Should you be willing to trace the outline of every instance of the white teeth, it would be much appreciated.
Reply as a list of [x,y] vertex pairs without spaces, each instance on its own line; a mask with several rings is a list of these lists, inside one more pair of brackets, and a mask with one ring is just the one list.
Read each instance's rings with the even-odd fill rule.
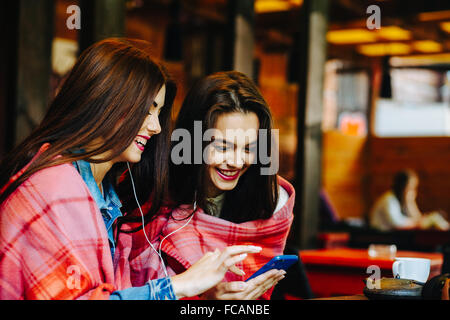
[[147,142],[147,140],[143,138],[139,137],[136,138],[138,139],[134,140],[139,144],[143,146],[145,146]]
[[228,176],[232,176],[237,175],[235,174],[239,171],[229,171],[225,172],[221,170],[219,170],[223,175]]

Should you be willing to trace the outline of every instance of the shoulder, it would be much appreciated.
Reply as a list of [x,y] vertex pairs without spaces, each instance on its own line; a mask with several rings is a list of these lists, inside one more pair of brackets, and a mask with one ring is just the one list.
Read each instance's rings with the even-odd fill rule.
[[381,195],[376,201],[372,209],[372,215],[377,215],[391,214],[391,212],[398,210],[400,210],[400,203],[392,191],[387,191]]
[[283,209],[288,213],[292,213],[295,202],[295,190],[293,186],[286,180],[280,176],[277,176],[278,182],[278,189],[279,195],[278,200],[275,211],[273,212],[278,212],[282,210]]
[[278,196],[278,200],[276,208],[274,212],[276,212],[282,208],[286,203],[288,201],[289,195],[285,189],[283,187],[279,185],[278,190],[279,195]]
[[17,188],[0,207],[0,232],[4,237],[1,242],[12,242],[20,238],[24,241],[38,241],[44,243],[48,241],[56,241],[52,244],[57,246],[73,239],[98,239],[102,238],[101,229],[102,218],[94,201],[82,179],[70,163],[39,170]]
[[279,186],[279,195],[280,199],[284,200],[286,203],[287,199],[288,201],[289,195],[285,188],[281,186]]
[[71,164],[63,164],[43,169],[35,173],[20,185],[8,198],[2,205],[1,209],[2,215],[8,213],[13,217],[21,216],[25,220],[46,214],[56,213],[62,209],[66,210],[75,207],[81,211],[91,210],[93,200],[88,190],[81,177],[76,170]]
[[40,170],[34,174],[22,184],[19,188],[29,188],[50,199],[64,195],[86,195],[87,188],[82,179],[71,163],[54,166]]
[[398,199],[396,197],[393,193],[392,191],[387,191],[383,194],[382,194],[378,200],[378,203],[381,205],[390,205],[399,203]]
[[291,197],[295,198],[295,190],[291,183],[287,181],[287,180],[280,176],[277,176],[278,186],[279,184],[279,190],[283,190],[287,194],[288,198],[292,198]]

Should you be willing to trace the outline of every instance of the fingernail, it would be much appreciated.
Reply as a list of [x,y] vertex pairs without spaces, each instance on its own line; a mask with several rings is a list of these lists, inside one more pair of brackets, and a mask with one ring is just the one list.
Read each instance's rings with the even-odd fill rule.
[[241,269],[239,269],[237,268],[238,273],[242,276],[244,276],[246,273]]
[[260,252],[262,249],[262,247],[256,246],[249,246],[249,248],[253,251]]
[[239,256],[242,260],[243,259],[247,257],[247,253],[244,253]]

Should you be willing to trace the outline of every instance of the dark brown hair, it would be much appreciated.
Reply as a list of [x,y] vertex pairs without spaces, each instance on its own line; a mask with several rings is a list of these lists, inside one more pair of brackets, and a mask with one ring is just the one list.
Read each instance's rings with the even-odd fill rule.
[[409,169],[405,169],[407,170],[400,171],[395,174],[393,179],[392,186],[392,190],[394,194],[397,198],[403,207],[404,204],[405,206],[405,200],[404,196],[405,190],[410,180],[414,178],[418,178],[417,174],[413,170]]
[[[166,106],[161,109],[160,120],[162,129],[161,133],[150,140],[145,152],[153,158],[154,165],[152,175],[158,183],[152,184],[156,189],[161,185],[165,185],[166,172],[161,174],[158,170],[164,170],[168,151],[164,141],[168,136],[171,108],[176,87],[167,77],[164,70],[150,56],[148,51],[149,45],[146,41],[127,39],[106,39],[92,45],[82,53],[49,108],[42,122],[27,138],[3,159],[0,168],[0,189],[6,185],[9,179],[28,163],[44,143],[50,143],[50,147],[39,156],[18,179],[9,185],[0,196],[0,204],[21,184],[34,173],[45,168],[82,159],[95,163],[108,161],[121,154],[133,141],[141,128],[156,95],[161,87],[166,83]],[[105,141],[102,145],[87,151],[84,150],[91,142],[100,137]],[[110,151],[107,158],[94,160],[92,157]]]
[[[236,112],[247,113],[254,112],[259,119],[260,129],[266,129],[268,133],[268,138],[266,142],[270,151],[271,141],[272,119],[270,109],[254,83],[245,74],[235,71],[215,73],[204,78],[194,85],[188,93],[183,103],[176,122],[175,129],[186,129],[194,138],[194,121],[201,121],[203,130],[214,128],[218,117],[223,114]],[[237,185],[234,189],[226,192],[224,203],[220,217],[236,223],[259,219],[266,219],[272,216],[278,199],[278,186],[276,174],[270,175],[262,175],[260,170],[262,166],[259,160],[251,165],[245,174],[241,176]],[[169,169],[170,177],[169,188],[171,199],[176,205],[197,203],[203,210],[207,211],[206,198],[205,176],[207,167],[206,163],[196,164],[175,164],[171,161]],[[190,155],[194,154],[194,143],[191,143],[192,147]],[[208,143],[203,141],[203,151]]]

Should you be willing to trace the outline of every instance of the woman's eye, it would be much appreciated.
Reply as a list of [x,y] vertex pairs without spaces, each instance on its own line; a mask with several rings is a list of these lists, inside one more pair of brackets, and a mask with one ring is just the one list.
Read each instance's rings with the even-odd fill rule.
[[223,145],[216,145],[214,146],[216,150],[221,151],[223,152],[227,150],[227,147]]
[[246,147],[245,150],[246,153],[256,153],[256,150],[257,152],[256,146],[251,146],[253,147]]
[[161,112],[161,109],[163,108],[160,108],[156,110],[148,111],[148,115],[152,115],[155,114],[159,116]]

